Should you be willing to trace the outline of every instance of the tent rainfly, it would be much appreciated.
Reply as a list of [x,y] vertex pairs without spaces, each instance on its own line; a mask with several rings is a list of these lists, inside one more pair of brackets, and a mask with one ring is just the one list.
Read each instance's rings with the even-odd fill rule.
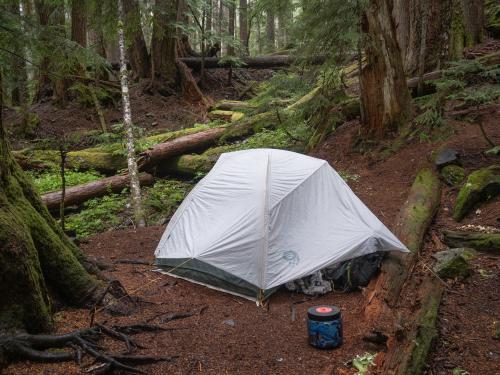
[[227,292],[261,302],[280,286],[288,282],[304,277],[333,264],[378,251],[409,251],[356,196],[341,177],[326,161],[292,152],[272,149],[253,149],[222,154],[214,167],[187,196],[170,221],[155,252],[156,264],[169,274]]

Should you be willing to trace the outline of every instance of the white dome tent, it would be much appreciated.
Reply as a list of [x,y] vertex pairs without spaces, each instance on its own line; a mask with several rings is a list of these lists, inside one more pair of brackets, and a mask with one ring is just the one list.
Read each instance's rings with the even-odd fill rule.
[[172,275],[261,302],[278,287],[288,282],[311,274],[327,266],[363,255],[379,251],[409,251],[356,196],[340,176],[326,161],[292,152],[272,149],[254,149],[223,154],[210,172],[197,185],[186,198],[170,221],[155,252],[156,264]]

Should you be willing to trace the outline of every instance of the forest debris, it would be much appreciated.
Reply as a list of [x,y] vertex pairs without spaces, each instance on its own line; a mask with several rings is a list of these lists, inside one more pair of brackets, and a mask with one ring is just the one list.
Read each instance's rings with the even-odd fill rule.
[[208,118],[212,120],[221,120],[233,122],[241,119],[245,116],[244,113],[231,110],[214,110],[210,112],[209,111]]
[[444,241],[448,246],[457,248],[461,247],[472,248],[478,251],[490,252],[494,254],[500,254],[500,233],[463,232],[446,230],[445,230],[443,231]]
[[466,215],[477,203],[494,198],[496,195],[500,194],[500,165],[493,165],[489,167],[480,169],[470,174],[465,184],[461,189],[457,197],[453,217],[457,221],[461,221]]
[[[79,204],[87,200],[115,192],[119,192],[129,185],[129,180],[128,173],[125,175],[119,175],[105,178],[95,181],[71,187],[66,189],[64,200],[65,205]],[[46,205],[49,210],[53,210],[58,209],[62,198],[62,193],[59,191],[42,195],[42,202]],[[154,179],[152,175],[145,173],[141,173],[138,178],[142,186],[152,185]]]

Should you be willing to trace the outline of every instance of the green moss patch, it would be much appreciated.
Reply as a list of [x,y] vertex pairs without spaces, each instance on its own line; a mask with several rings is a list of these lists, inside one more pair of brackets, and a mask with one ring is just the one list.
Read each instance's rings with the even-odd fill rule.
[[457,186],[464,180],[465,176],[465,171],[462,167],[455,165],[449,165],[444,167],[441,171],[441,175],[446,183],[450,186]]
[[495,165],[478,170],[474,172],[470,175],[458,194],[453,215],[454,219],[458,221],[462,220],[465,216],[477,203],[491,199],[500,193],[500,165]]

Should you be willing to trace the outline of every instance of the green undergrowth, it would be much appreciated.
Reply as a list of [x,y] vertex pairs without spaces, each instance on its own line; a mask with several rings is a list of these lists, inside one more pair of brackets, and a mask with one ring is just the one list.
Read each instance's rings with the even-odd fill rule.
[[[27,172],[31,177],[34,184],[40,194],[44,194],[52,191],[56,191],[62,188],[61,176],[59,171],[54,169],[39,172],[35,171],[29,171]],[[73,186],[90,182],[97,180],[103,177],[100,173],[93,171],[66,170],[65,173],[66,187]]]
[[[77,213],[66,216],[66,227],[70,230],[74,230],[78,238],[84,238],[109,230],[121,227],[130,226],[132,223],[133,214],[130,207],[129,198],[130,195],[128,189],[124,189],[120,194],[110,194],[103,197],[92,199],[84,203],[81,210]],[[143,187],[142,192],[143,204],[146,215],[146,221],[148,225],[158,225],[163,223],[172,216],[175,211],[182,201],[192,188],[192,184],[186,182],[174,180],[158,180],[152,187]]]
[[[414,100],[417,113],[411,125],[402,130],[400,139],[395,141],[391,150],[387,150],[386,155],[394,154],[407,140],[416,139],[421,142],[427,142],[444,141],[454,133],[453,125],[449,124],[445,116],[445,111],[455,110],[457,114],[449,112],[448,116],[453,115],[457,119],[462,119],[469,116],[468,112],[464,114],[463,110],[476,108],[481,105],[492,103],[500,98],[500,69],[499,65],[486,66],[477,60],[461,60],[456,62],[452,62],[448,68],[444,70],[443,75],[440,79],[432,81],[437,91],[433,94],[427,95]],[[475,122],[476,118],[470,118],[470,122]]]
[[314,82],[309,81],[302,76],[296,73],[284,72],[278,72],[270,79],[260,84],[257,96],[249,101],[253,105],[257,107],[259,112],[265,112],[278,107],[285,107],[295,102],[312,90]]

